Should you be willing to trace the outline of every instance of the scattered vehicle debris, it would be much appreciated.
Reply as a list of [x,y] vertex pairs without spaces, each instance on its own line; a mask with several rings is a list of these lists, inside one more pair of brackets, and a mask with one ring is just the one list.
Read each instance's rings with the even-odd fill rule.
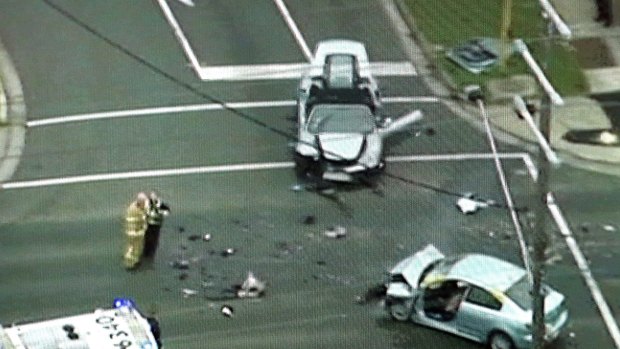
[[189,264],[190,264],[189,260],[185,259],[179,259],[169,263],[171,267],[177,269],[181,270],[185,270],[189,269]]
[[340,238],[344,238],[346,235],[346,228],[345,228],[341,226],[334,226],[325,231],[324,234],[326,237],[339,239]]
[[290,189],[293,191],[302,191],[304,189],[304,185],[300,184],[293,184],[295,185],[291,185]]
[[613,225],[605,224],[604,226],[603,224],[603,229],[608,232],[615,232],[616,230],[616,229]]
[[479,74],[492,68],[496,65],[499,59],[498,44],[496,39],[484,37],[472,39],[451,49],[446,52],[446,56],[451,60],[464,69],[475,74]]
[[184,298],[188,298],[194,296],[198,294],[198,291],[186,288],[185,288],[183,289],[182,290],[182,294]]
[[316,217],[313,215],[306,215],[303,220],[303,224],[310,225],[315,224],[316,222]]
[[220,309],[221,313],[226,317],[230,318],[233,317],[234,313],[234,309],[229,305],[223,305]]
[[236,294],[238,298],[256,298],[260,297],[264,294],[266,287],[264,282],[256,278],[252,272],[250,271],[245,281],[241,285],[239,289],[237,290]]
[[228,248],[221,252],[221,256],[224,257],[232,256],[232,255],[236,253],[236,249],[232,248]]
[[484,202],[474,199],[472,193],[458,199],[456,205],[459,210],[465,214],[472,214],[476,212],[481,208],[485,208],[489,206],[488,202]]

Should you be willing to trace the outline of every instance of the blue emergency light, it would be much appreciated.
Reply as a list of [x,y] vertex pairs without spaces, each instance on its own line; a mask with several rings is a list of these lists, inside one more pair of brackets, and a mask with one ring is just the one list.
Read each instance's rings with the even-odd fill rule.
[[133,309],[135,308],[135,304],[133,300],[128,298],[115,298],[113,304],[113,305],[115,309],[125,308],[129,308]]

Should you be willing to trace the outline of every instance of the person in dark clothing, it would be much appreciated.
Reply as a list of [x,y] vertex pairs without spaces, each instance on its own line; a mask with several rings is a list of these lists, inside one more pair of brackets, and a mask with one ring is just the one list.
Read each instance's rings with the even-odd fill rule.
[[149,196],[149,208],[146,215],[147,227],[145,235],[144,249],[143,256],[146,258],[153,258],[156,252],[158,246],[161,227],[164,216],[168,215],[170,211],[169,206],[162,202],[155,192],[151,192]]
[[607,27],[611,25],[612,24],[611,1],[612,0],[596,0],[597,10],[597,17],[594,19],[598,22],[602,22]]

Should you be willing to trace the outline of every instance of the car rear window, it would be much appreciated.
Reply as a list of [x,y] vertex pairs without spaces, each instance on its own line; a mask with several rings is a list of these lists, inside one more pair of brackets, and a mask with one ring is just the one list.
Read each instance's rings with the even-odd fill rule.
[[520,307],[525,310],[530,310],[532,306],[532,298],[530,292],[530,285],[527,278],[527,275],[525,275],[514,284],[510,288],[506,290],[505,294],[510,298]]

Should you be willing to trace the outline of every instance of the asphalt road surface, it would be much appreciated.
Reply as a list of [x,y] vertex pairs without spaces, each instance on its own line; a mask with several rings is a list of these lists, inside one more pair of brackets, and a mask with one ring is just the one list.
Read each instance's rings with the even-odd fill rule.
[[[478,344],[408,323],[394,323],[382,309],[378,299],[360,305],[355,299],[383,281],[384,272],[400,259],[431,242],[446,253],[483,252],[521,264],[519,245],[507,209],[492,207],[466,217],[454,207],[459,194],[473,191],[478,197],[505,203],[485,134],[480,127],[452,113],[426,86],[418,69],[407,68],[409,46],[403,44],[380,1],[285,1],[287,16],[275,1],[196,0],[194,8],[177,1],[100,1],[96,2],[7,0],[0,2],[0,37],[12,57],[23,84],[29,124],[24,152],[16,172],[0,193],[0,324],[74,314],[110,305],[113,297],[132,296],[143,310],[159,317],[166,348],[480,348]],[[386,102],[385,113],[394,117],[419,108],[425,115],[423,122],[387,141],[388,169],[378,188],[338,187],[334,194],[295,189],[291,144],[294,139],[296,78],[256,78],[259,65],[281,71],[307,61],[307,51],[326,38],[347,38],[365,42],[372,62],[389,62],[395,70],[378,78]],[[618,308],[618,217],[620,179],[563,167],[552,172],[551,185],[612,311]],[[571,254],[550,218],[551,249],[546,281],[566,295],[572,318],[566,332],[550,348],[615,348],[614,343]],[[122,216],[134,193],[154,189],[172,206],[172,214],[166,219],[155,261],[136,272],[125,272],[120,261],[123,247]],[[512,195],[518,208],[531,207],[536,189],[522,148],[500,142],[499,146]],[[268,283],[267,296],[257,300],[228,300],[226,290],[242,281],[249,270]],[[323,236],[324,231],[335,224],[347,228],[347,237],[336,240]],[[174,269],[169,264],[182,257],[192,261],[188,271]],[[218,312],[222,303],[234,306],[236,315],[229,320]],[[187,47],[172,28],[170,13],[181,28]],[[217,74],[234,74],[236,81],[222,81]],[[197,296],[183,297],[182,289],[198,290]],[[212,233],[209,243],[192,237]],[[233,247],[237,253],[226,257],[220,251]],[[226,109],[217,106],[221,102],[234,103]]]

